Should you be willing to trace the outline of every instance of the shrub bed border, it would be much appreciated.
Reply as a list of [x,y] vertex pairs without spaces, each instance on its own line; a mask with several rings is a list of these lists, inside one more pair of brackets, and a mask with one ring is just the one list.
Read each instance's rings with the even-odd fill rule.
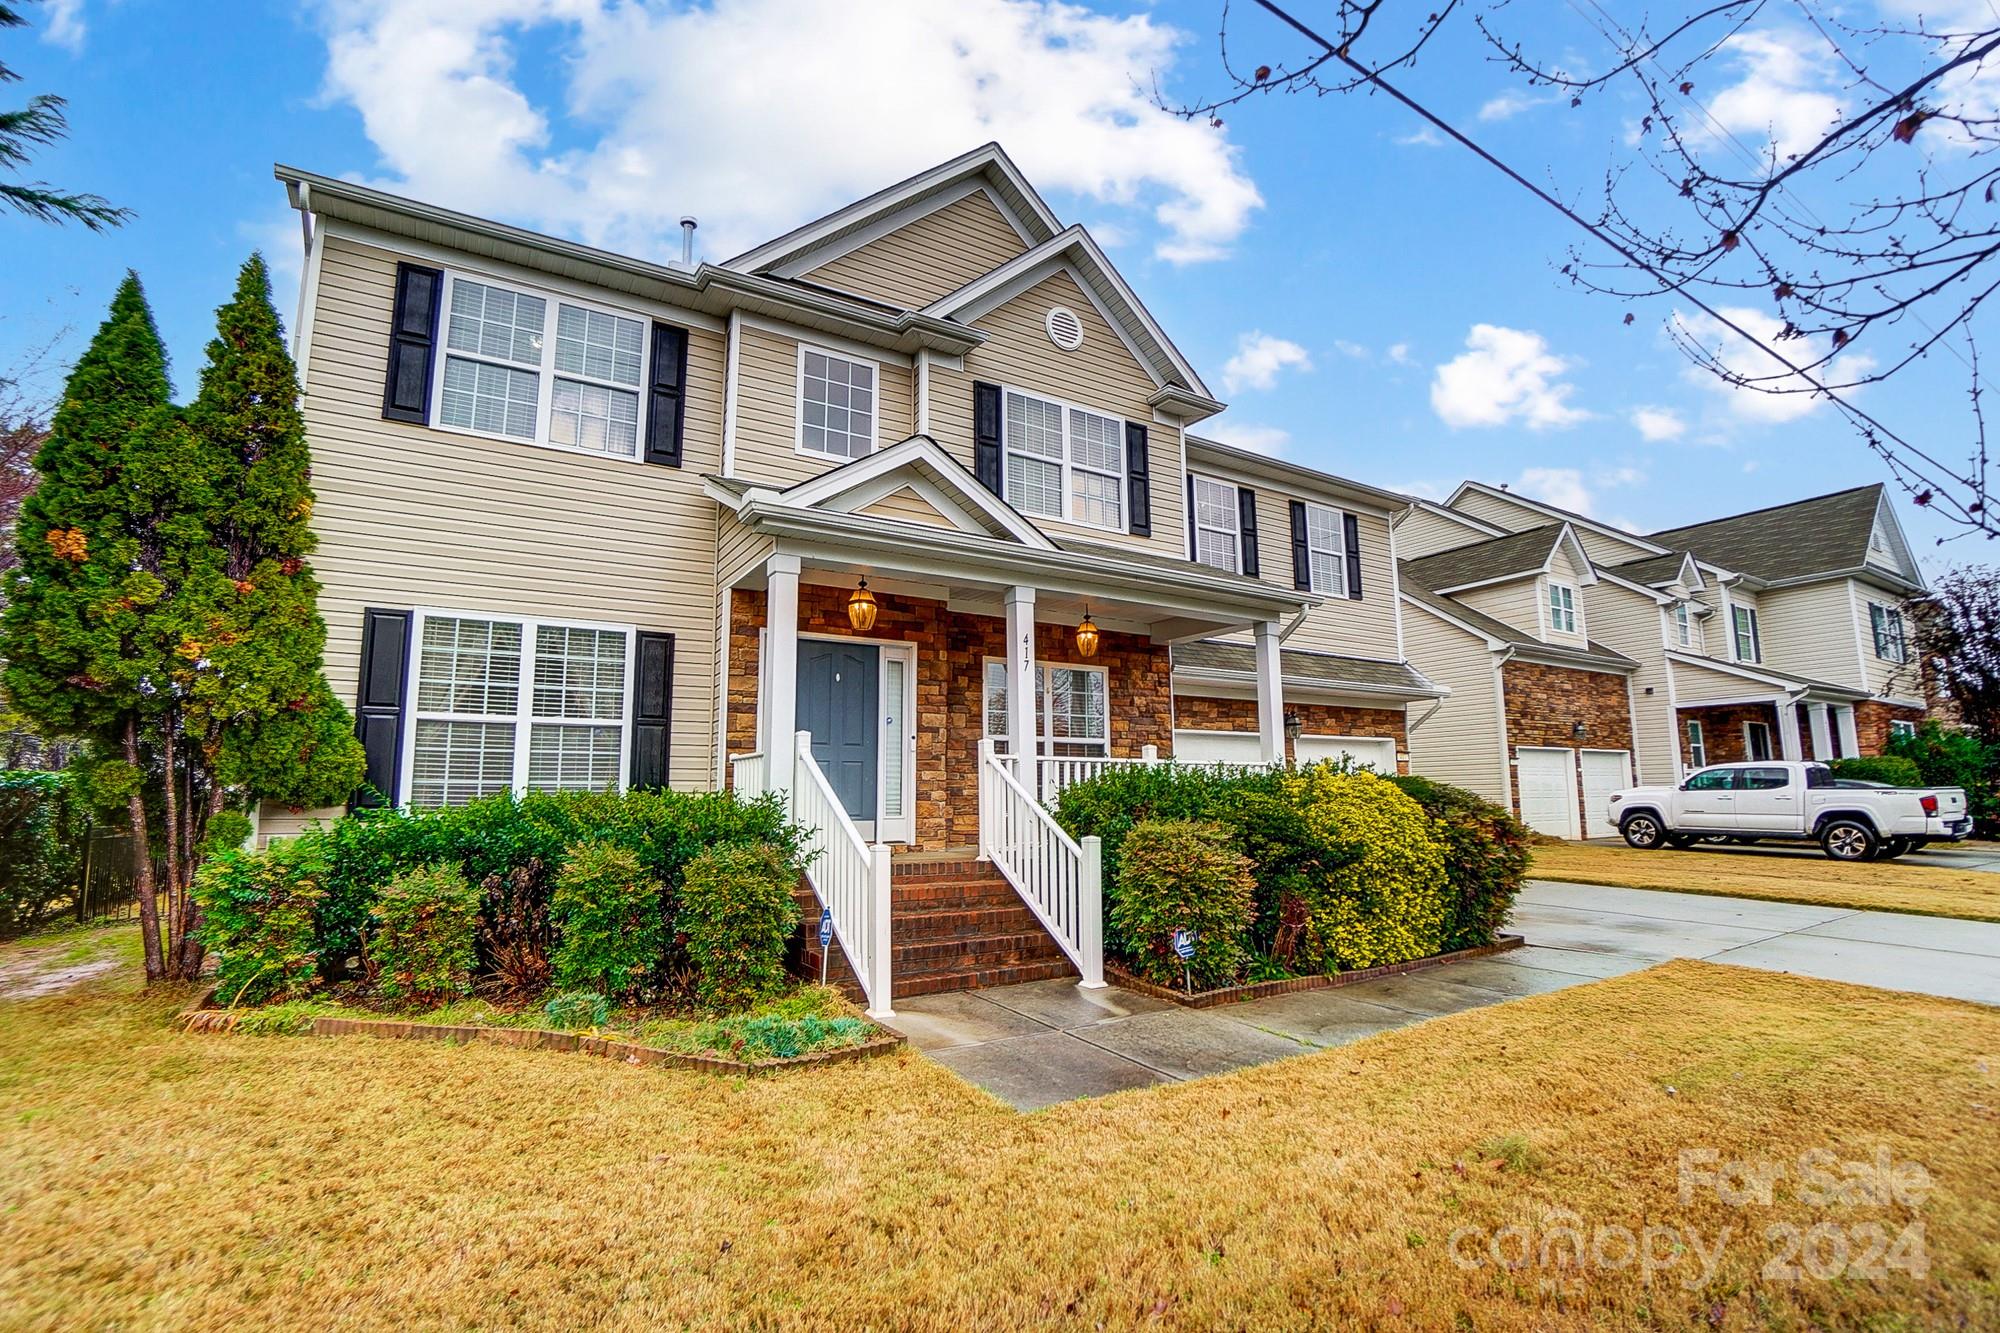
[[1105,978],[1118,986],[1189,1008],[1202,1009],[1294,993],[1341,987],[1377,978],[1426,970],[1450,963],[1493,955],[1524,946],[1525,940],[1522,935],[1502,933],[1491,944],[1335,974],[1288,978],[1192,992],[1165,987],[1136,977],[1109,959],[1105,963]]
[[[543,1029],[434,1024],[409,1021],[322,1016],[314,1019],[308,1034],[315,1037],[367,1036],[387,1039],[436,1041],[457,1044],[480,1042],[526,1049],[563,1051],[616,1060],[629,1064],[682,1068],[722,1075],[758,1076],[817,1066],[841,1064],[885,1055],[905,1044],[901,1035],[885,1031],[861,1044],[791,1057],[749,1061],[671,1051],[613,1038]],[[198,1034],[235,1032],[241,1012],[196,1006],[179,1014],[179,1027]]]

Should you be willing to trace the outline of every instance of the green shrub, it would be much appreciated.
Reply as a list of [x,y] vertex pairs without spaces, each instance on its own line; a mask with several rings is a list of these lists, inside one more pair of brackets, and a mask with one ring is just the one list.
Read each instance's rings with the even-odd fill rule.
[[253,833],[253,825],[249,815],[237,810],[221,810],[210,817],[199,851],[200,858],[204,860],[227,852],[244,849]]
[[1987,743],[1967,732],[1947,730],[1934,721],[1925,720],[1914,735],[1891,737],[1884,753],[1914,761],[1924,786],[1959,786],[1966,792],[1969,810],[1982,836],[2000,836],[2000,744]]
[[367,956],[376,979],[376,990],[386,999],[425,1005],[438,1004],[470,993],[476,958],[475,940],[479,924],[479,893],[455,867],[441,864],[403,871],[377,896],[374,906],[375,930],[367,942]]
[[[1256,915],[1256,887],[1247,858],[1237,851],[1228,829],[1214,822],[1152,819],[1136,823],[1125,837],[1118,878],[1109,913],[1121,938],[1131,942],[1127,961],[1137,975],[1158,984],[1178,986],[1187,974],[1199,989],[1231,984],[1242,976],[1250,960],[1249,937]],[[1184,964],[1172,947],[1173,933],[1182,929],[1195,931],[1194,956]]]
[[700,1001],[714,1009],[739,1009],[776,992],[784,983],[784,958],[788,940],[799,923],[799,910],[795,894],[799,869],[767,845],[717,849],[702,852],[686,868],[677,921]]
[[795,1018],[779,1014],[764,1014],[745,1020],[736,1029],[735,1040],[728,1043],[729,1053],[735,1058],[748,1061],[769,1058],[791,1058],[811,1052],[858,1044],[870,1033],[869,1025],[851,1017],[826,1018],[810,1015]]
[[1877,782],[1897,787],[1916,787],[1925,785],[1916,761],[1895,754],[1838,759],[1831,762],[1830,767],[1836,778]]
[[1409,960],[1440,952],[1452,914],[1452,890],[1446,872],[1445,849],[1420,805],[1390,782],[1365,771],[1345,772],[1314,765],[1284,778],[1284,786],[1300,809],[1306,824],[1324,837],[1359,844],[1361,856],[1312,884],[1306,907],[1307,921],[1296,959],[1301,970],[1334,972]]
[[86,809],[67,774],[34,770],[0,770],[0,938],[40,925],[73,899],[82,866],[82,848],[89,829]]
[[1408,774],[1387,779],[1415,801],[1433,821],[1434,831],[1444,845],[1446,871],[1452,891],[1452,905],[1440,951],[1451,951],[1490,945],[1505,922],[1531,862],[1531,831],[1504,808],[1469,790]]
[[202,945],[217,954],[216,996],[226,1006],[295,998],[308,992],[317,981],[319,962],[315,947],[315,913],[323,894],[319,884],[325,870],[312,847],[290,840],[258,856],[232,850],[215,856],[196,873],[193,892],[203,912],[199,932]]
[[587,990],[618,998],[639,997],[654,989],[663,964],[667,941],[661,881],[645,869],[637,852],[603,841],[569,847],[555,881],[551,909],[558,943],[551,961],[555,982],[562,990]]
[[550,998],[544,1005],[544,1013],[551,1026],[560,1029],[601,1028],[610,1020],[611,1006],[604,995],[588,991],[563,991]]

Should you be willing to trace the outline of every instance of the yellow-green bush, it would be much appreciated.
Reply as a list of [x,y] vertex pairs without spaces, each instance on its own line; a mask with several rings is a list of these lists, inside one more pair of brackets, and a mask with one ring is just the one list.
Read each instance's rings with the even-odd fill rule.
[[1309,920],[1294,961],[1299,972],[1352,970],[1427,956],[1441,951],[1453,907],[1444,846],[1426,812],[1394,784],[1365,771],[1343,772],[1330,765],[1314,765],[1283,778],[1286,791],[1309,829],[1327,840],[1348,842],[1363,849],[1359,858],[1309,882],[1305,895]]

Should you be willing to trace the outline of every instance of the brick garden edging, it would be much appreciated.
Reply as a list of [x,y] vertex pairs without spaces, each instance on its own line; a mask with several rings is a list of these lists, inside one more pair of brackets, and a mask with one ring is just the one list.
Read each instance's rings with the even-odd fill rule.
[[[631,1064],[684,1068],[718,1074],[757,1076],[803,1068],[846,1063],[887,1054],[905,1043],[900,1035],[886,1032],[858,1045],[786,1058],[748,1061],[670,1051],[615,1039],[552,1030],[433,1024],[395,1020],[315,1017],[310,1034],[317,1037],[371,1036],[385,1039],[438,1041],[456,1044],[480,1042],[526,1049],[562,1051],[618,1060]],[[179,1015],[180,1026],[188,1032],[233,1032],[238,1025],[239,1012],[195,1007]]]
[[1106,979],[1122,987],[1186,1007],[1200,1009],[1294,993],[1341,987],[1381,977],[1426,970],[1454,962],[1488,956],[1521,947],[1526,941],[1521,935],[1500,934],[1492,944],[1422,958],[1328,975],[1296,977],[1189,993],[1140,979],[1108,960],[1105,965]]

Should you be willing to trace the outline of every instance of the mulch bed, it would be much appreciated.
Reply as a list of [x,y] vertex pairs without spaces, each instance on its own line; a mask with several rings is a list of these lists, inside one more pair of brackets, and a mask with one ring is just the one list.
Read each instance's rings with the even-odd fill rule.
[[1401,962],[1328,975],[1289,978],[1193,992],[1161,986],[1133,975],[1108,960],[1105,965],[1105,978],[1122,987],[1187,1007],[1199,1009],[1293,993],[1341,987],[1381,977],[1426,970],[1458,961],[1489,956],[1520,947],[1526,942],[1521,935],[1500,934],[1493,944]]
[[[804,1068],[846,1063],[887,1054],[904,1044],[902,1036],[888,1032],[858,1045],[791,1057],[749,1061],[664,1050],[618,1039],[551,1030],[437,1024],[383,1019],[316,1017],[310,1034],[317,1037],[365,1036],[390,1039],[438,1041],[455,1044],[478,1042],[528,1049],[569,1052],[622,1061],[627,1064],[675,1067],[727,1075],[756,1076]],[[179,1016],[178,1023],[187,1032],[230,1032],[236,1030],[241,1013],[208,1007],[213,994]]]

